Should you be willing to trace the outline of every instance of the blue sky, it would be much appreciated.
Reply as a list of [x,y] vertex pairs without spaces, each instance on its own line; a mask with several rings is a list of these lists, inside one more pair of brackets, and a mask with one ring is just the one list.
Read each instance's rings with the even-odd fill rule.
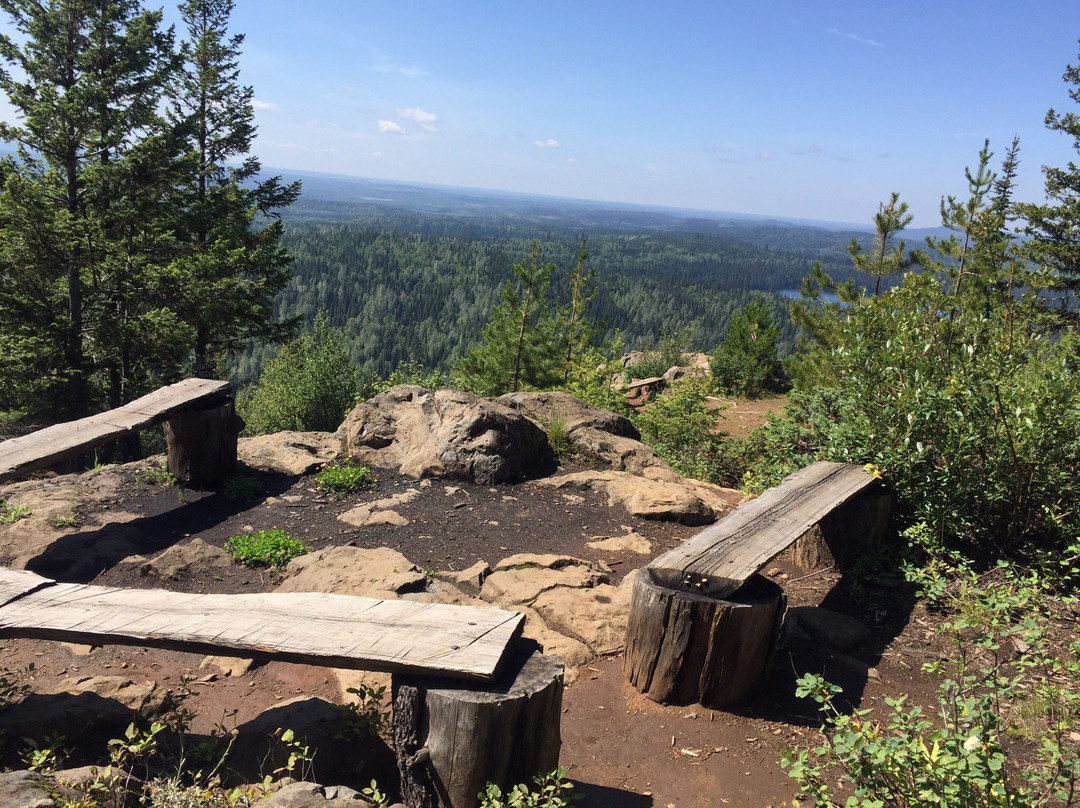
[[941,195],[965,193],[963,169],[974,162],[985,137],[999,158],[1015,133],[1022,139],[1020,198],[1041,199],[1040,164],[1062,165],[1078,156],[1067,137],[1043,129],[1047,108],[1080,112],[1060,78],[1067,64],[1080,61],[1080,0],[860,2],[741,0],[734,2],[563,0],[471,2],[448,0],[236,0],[233,30],[246,33],[241,79],[255,88],[259,134],[255,150],[266,165],[369,177],[590,199],[865,223],[891,191],[899,191],[916,215],[915,226],[936,226]]

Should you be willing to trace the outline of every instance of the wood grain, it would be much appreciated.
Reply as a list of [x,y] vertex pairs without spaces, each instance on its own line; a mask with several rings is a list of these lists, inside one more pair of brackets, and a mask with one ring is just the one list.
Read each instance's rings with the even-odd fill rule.
[[138,645],[209,654],[227,654],[345,668],[434,674],[489,681],[497,676],[506,649],[521,631],[524,615],[493,608],[432,604],[318,593],[281,593],[230,595],[177,593],[162,590],[122,589],[50,582],[43,587],[19,571],[1,570],[0,579],[0,636],[18,636],[93,644],[113,643]]
[[772,559],[835,509],[870,487],[879,486],[880,482],[862,467],[839,463],[817,462],[789,476],[779,485],[737,508],[725,517],[674,549],[658,557],[648,565],[655,582],[665,587],[721,598],[727,598]]
[[176,412],[199,408],[216,401],[227,401],[231,396],[231,385],[226,381],[188,379],[159,389],[119,408],[75,421],[52,426],[27,435],[0,443],[0,481],[33,470],[48,467],[129,433],[166,420]]

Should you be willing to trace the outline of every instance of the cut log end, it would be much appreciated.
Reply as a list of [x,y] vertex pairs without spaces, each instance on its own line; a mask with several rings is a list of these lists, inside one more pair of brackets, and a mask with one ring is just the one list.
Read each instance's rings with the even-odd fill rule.
[[191,410],[178,413],[170,418],[165,425],[168,455],[168,470],[182,482],[197,485],[214,485],[222,482],[236,471],[239,424],[233,401],[221,405],[201,410]]
[[657,702],[683,704],[698,703],[715,708],[730,707],[746,697],[761,681],[771,659],[787,600],[782,588],[761,576],[755,576],[726,600],[668,588],[654,581],[648,567],[635,574],[624,658],[624,671],[633,686]]
[[407,808],[473,808],[480,804],[479,795],[489,781],[505,789],[557,767],[561,740],[560,725],[564,665],[560,656],[546,656],[525,642],[522,649],[510,660],[502,679],[498,683],[472,684],[417,676],[397,675],[393,676],[394,730],[403,801]]

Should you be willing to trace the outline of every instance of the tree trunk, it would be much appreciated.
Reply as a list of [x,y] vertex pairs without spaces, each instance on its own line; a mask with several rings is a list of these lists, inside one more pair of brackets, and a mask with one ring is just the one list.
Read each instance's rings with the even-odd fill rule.
[[874,489],[865,491],[837,508],[793,543],[791,554],[792,562],[808,571],[833,567],[845,570],[862,555],[881,546],[888,532],[895,499],[891,491]]
[[165,425],[168,451],[168,470],[185,483],[204,485],[218,484],[235,472],[237,457],[237,441],[240,424],[235,412],[234,402],[230,401],[225,404],[203,410],[192,410],[179,413],[168,420]]
[[724,708],[739,702],[762,681],[774,649],[788,598],[780,587],[760,576],[753,577],[726,601],[657,585],[645,567],[635,575],[624,657],[624,671],[632,685],[656,702],[681,704],[700,703],[711,708]]
[[542,655],[534,644],[522,643],[499,683],[474,683],[397,674],[393,677],[394,735],[400,775],[402,800],[408,808],[476,808],[480,803],[479,795],[490,781],[504,790],[557,767],[561,737],[560,725],[563,684],[563,663],[561,657]]

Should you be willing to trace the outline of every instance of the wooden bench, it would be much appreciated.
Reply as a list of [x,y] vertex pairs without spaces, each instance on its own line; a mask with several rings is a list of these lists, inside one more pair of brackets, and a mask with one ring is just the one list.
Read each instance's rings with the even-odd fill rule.
[[192,378],[161,388],[122,407],[75,421],[55,425],[21,437],[0,442],[0,482],[36,470],[52,466],[147,427],[164,422],[167,436],[169,470],[184,482],[214,484],[235,471],[238,427],[231,386],[228,382]]
[[519,640],[525,615],[494,608],[433,604],[321,593],[195,594],[59,583],[29,572],[0,568],[0,637],[23,637],[94,644],[114,643],[337,667],[388,671],[393,674],[394,730],[403,794],[408,808],[472,808],[489,780],[505,788],[558,765],[563,668],[561,657],[543,655]]
[[786,595],[780,587],[758,574],[765,565],[798,540],[814,542],[818,555],[840,563],[849,560],[855,546],[868,547],[878,543],[887,529],[893,498],[877,478],[863,467],[819,461],[787,477],[781,484],[745,504],[640,570],[634,579],[623,666],[631,684],[657,702],[698,703],[713,707],[728,707],[745,697],[761,680],[773,652],[786,606]]

